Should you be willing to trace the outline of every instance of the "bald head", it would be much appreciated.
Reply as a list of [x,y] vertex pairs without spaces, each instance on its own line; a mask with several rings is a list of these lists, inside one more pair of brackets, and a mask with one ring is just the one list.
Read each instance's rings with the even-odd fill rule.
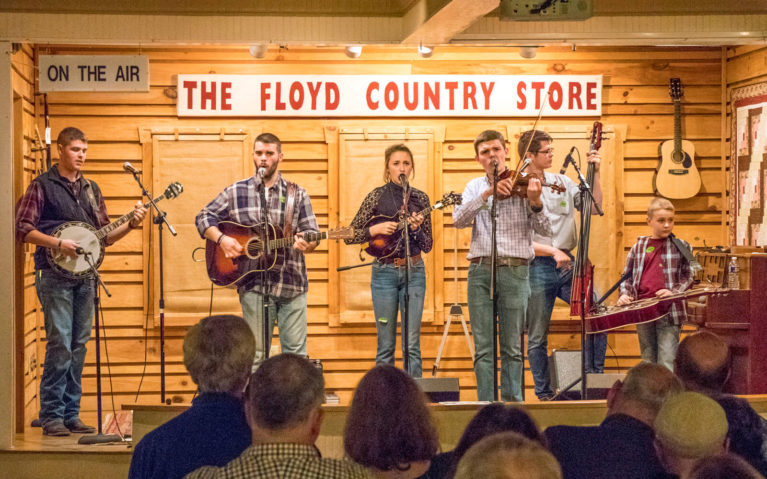
[[706,331],[702,331],[688,336],[679,344],[674,364],[676,374],[683,382],[686,388],[706,393],[721,392],[729,376],[731,357],[729,347],[723,340],[714,334]]
[[625,380],[614,385],[608,400],[608,414],[626,414],[650,424],[653,422],[664,401],[670,396],[680,393],[684,388],[678,378],[665,367],[658,364],[640,363],[628,371]]

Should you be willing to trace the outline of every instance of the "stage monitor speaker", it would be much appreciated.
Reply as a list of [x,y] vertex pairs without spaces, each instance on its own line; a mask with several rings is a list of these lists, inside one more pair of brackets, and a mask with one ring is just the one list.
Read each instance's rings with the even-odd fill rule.
[[[557,394],[581,377],[581,350],[558,350],[554,349],[549,357],[552,386]],[[609,390],[616,381],[625,379],[625,374],[619,373],[609,373],[603,374],[587,373],[588,399],[605,399]],[[562,397],[568,399],[580,399],[581,384],[579,383],[569,389]]]
[[426,378],[414,378],[415,381],[426,394],[430,402],[435,403],[453,401],[459,401],[459,382],[458,378],[440,378],[428,377]]

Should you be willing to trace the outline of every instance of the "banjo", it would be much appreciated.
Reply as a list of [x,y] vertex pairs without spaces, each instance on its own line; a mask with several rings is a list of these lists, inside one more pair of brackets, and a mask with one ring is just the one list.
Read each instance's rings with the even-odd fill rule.
[[[56,238],[76,241],[84,253],[72,257],[57,249],[51,248],[46,248],[46,256],[51,267],[64,276],[75,279],[87,275],[91,270],[90,265],[86,258],[89,255],[95,268],[99,267],[104,257],[105,244],[104,240],[108,234],[133,218],[135,209],[98,230],[88,223],[77,221],[66,222],[58,226],[51,234]],[[169,185],[163,194],[153,199],[155,203],[165,199],[171,199],[177,197],[183,190],[182,184],[175,182]],[[149,203],[143,206],[147,207]]]

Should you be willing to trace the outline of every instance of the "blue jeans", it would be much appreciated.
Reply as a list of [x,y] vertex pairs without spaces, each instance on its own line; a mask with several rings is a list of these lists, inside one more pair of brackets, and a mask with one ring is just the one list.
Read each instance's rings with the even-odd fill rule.
[[[528,279],[528,266],[503,266],[497,268],[497,279],[500,354],[501,360],[501,401],[522,401],[521,381],[523,372],[521,338],[530,290]],[[468,274],[468,302],[470,321],[476,352],[474,362],[478,399],[482,401],[493,401],[493,389],[493,304],[490,294],[490,265],[470,263]]]
[[[376,261],[372,264],[371,281],[371,289],[377,333],[377,341],[376,364],[394,364],[398,310],[400,311],[399,318],[404,318],[405,269],[391,264],[383,264]],[[420,378],[422,374],[422,363],[420,347],[420,332],[426,285],[425,270],[422,259],[410,267],[407,354],[402,341],[402,355],[408,354],[408,373],[415,378]],[[405,331],[401,331],[403,340]]]
[[[553,395],[550,382],[547,336],[552,312],[557,297],[569,304],[571,298],[572,268],[565,269],[556,267],[556,261],[551,257],[541,256],[535,258],[530,267],[530,283],[531,293],[527,311],[528,347],[528,358],[535,385],[535,392],[538,397],[544,397]],[[607,335],[603,333],[587,335],[585,347],[586,363],[586,372],[593,373],[602,373],[604,369],[604,363],[607,341]]]
[[94,312],[94,279],[72,279],[66,278],[50,270],[36,270],[35,275],[35,288],[43,310],[47,342],[43,371],[40,384],[40,420],[43,426],[52,422],[61,421],[68,423],[78,418],[82,392],[81,379],[86,353],[86,344],[91,334]]
[[307,344],[307,295],[303,293],[293,298],[278,298],[268,295],[269,317],[269,334],[267,346],[264,348],[264,342],[262,306],[262,294],[251,290],[240,293],[240,301],[244,318],[254,335],[256,344],[253,370],[265,360],[264,350],[270,350],[275,322],[278,326],[281,352],[306,356]]
[[637,324],[636,328],[640,347],[642,361],[644,362],[661,364],[673,372],[673,362],[675,358],[681,330],[681,325],[674,325],[667,315],[657,320],[649,323]]

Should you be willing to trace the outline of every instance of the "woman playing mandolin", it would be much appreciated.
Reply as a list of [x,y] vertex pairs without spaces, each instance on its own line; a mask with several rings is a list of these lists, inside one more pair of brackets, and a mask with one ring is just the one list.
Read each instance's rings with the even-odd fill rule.
[[[377,343],[376,364],[383,363],[393,364],[395,347],[398,311],[404,311],[405,267],[404,216],[407,220],[410,242],[410,260],[408,340],[409,375],[417,378],[422,376],[420,345],[420,325],[424,301],[426,280],[422,254],[430,251],[433,245],[430,217],[426,215],[415,213],[429,207],[430,202],[426,193],[405,184],[414,175],[414,164],[412,152],[403,143],[388,147],[385,152],[384,179],[386,184],[376,188],[367,195],[351,223],[355,233],[353,239],[345,241],[349,244],[368,242],[367,252],[377,258],[372,266],[371,287],[378,339]],[[408,201],[407,214],[403,216],[403,204],[407,187]]]

